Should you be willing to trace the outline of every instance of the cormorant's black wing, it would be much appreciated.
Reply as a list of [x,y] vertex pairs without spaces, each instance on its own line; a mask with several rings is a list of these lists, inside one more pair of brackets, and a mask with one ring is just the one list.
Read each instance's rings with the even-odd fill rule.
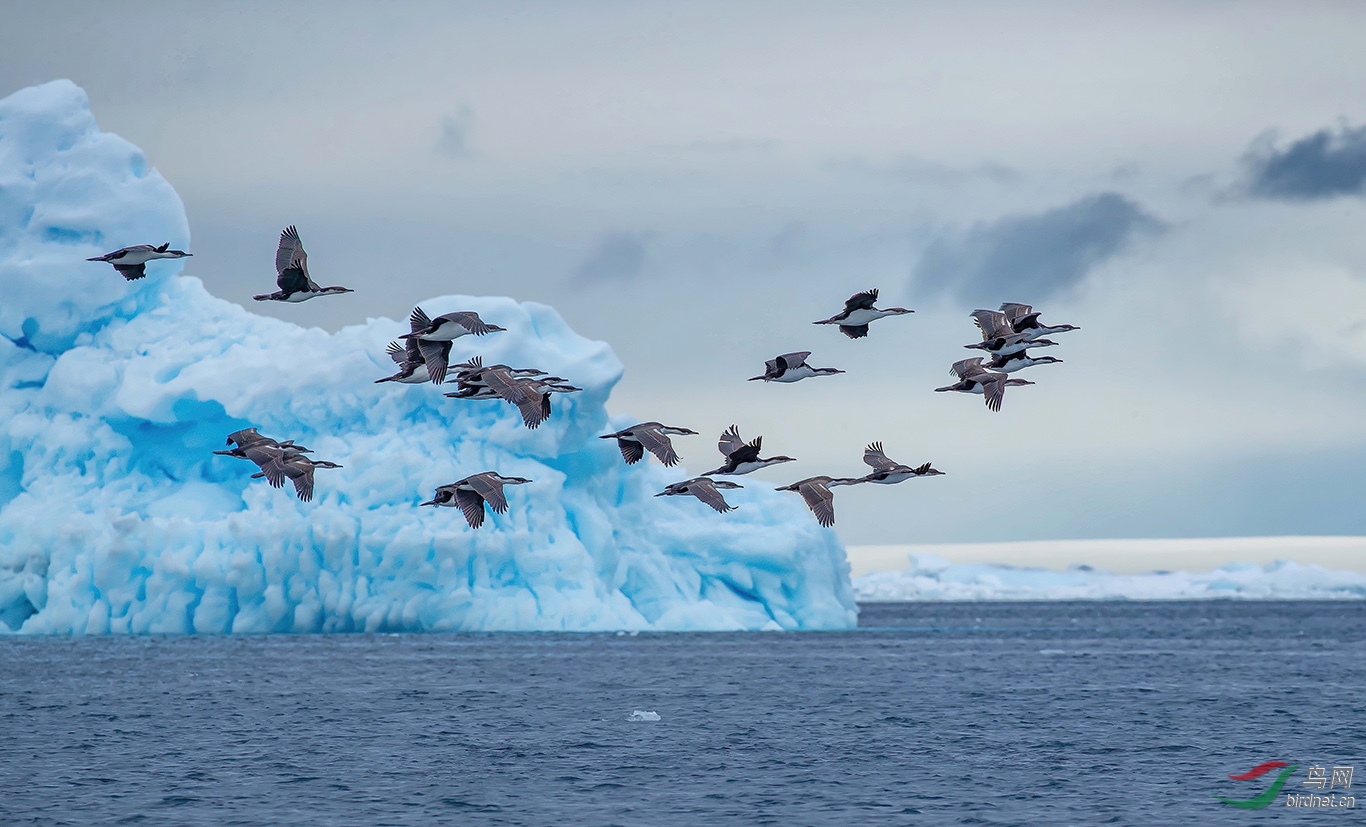
[[678,462],[679,458],[672,446],[671,442],[667,436],[649,428],[637,431],[637,437],[642,445],[658,458],[666,467],[670,467]]
[[644,455],[644,446],[639,442],[632,439],[618,438],[618,445],[623,458],[628,465],[634,464],[642,459]]
[[872,309],[878,298],[878,289],[875,288],[867,291],[858,293],[850,297],[845,304],[845,312],[847,313],[860,309]]
[[495,513],[504,514],[508,509],[508,504],[504,494],[502,483],[482,475],[476,475],[469,478],[467,482]]
[[810,509],[816,517],[819,524],[825,527],[833,527],[835,520],[833,501],[833,492],[825,485],[806,483],[799,486],[798,490]]
[[455,495],[456,503],[463,513],[471,528],[478,529],[485,520],[484,499],[477,493],[456,488]]

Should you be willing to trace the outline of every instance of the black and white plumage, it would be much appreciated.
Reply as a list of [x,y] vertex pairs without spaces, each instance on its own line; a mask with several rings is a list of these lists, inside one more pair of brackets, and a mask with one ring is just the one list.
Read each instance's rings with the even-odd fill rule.
[[517,407],[527,428],[535,429],[551,416],[551,394],[575,392],[583,389],[567,384],[558,377],[519,378],[511,374],[510,369],[484,369],[482,377],[488,388],[500,398]]
[[1005,374],[989,371],[983,365],[983,357],[975,357],[955,362],[950,371],[957,376],[960,381],[952,385],[935,389],[936,392],[958,392],[984,395],[986,406],[993,411],[999,411],[1002,404],[1005,388],[1010,385],[1018,386],[1036,384],[1027,380],[1009,377]]
[[386,347],[386,352],[398,366],[398,373],[376,380],[375,383],[397,382],[407,384],[421,384],[430,381],[427,364],[423,361],[415,340],[408,340],[406,347],[395,341],[391,341]]
[[493,332],[504,331],[500,326],[484,323],[477,313],[472,311],[463,311],[444,314],[433,319],[428,317],[421,307],[415,307],[410,316],[412,332],[401,338],[415,338],[430,342],[448,342],[467,335],[481,336]]
[[314,468],[341,468],[342,466],[329,461],[314,460],[304,456],[311,449],[295,445],[293,439],[280,442],[260,434],[256,427],[251,427],[228,434],[227,444],[235,446],[230,450],[213,452],[214,454],[246,459],[257,465],[260,470],[252,475],[252,479],[265,478],[274,488],[282,487],[286,479],[292,480],[299,499],[306,502],[312,499],[314,488]]
[[432,382],[438,384],[445,381],[453,340],[466,335],[483,335],[504,330],[500,326],[485,324],[475,312],[456,312],[439,316],[433,321],[420,306],[415,308],[410,315],[410,332],[401,337],[408,343],[409,351],[415,349],[426,366],[426,371]]
[[331,461],[315,460],[291,451],[276,449],[275,455],[265,464],[260,465],[261,471],[252,475],[252,479],[265,477],[272,487],[281,488],[286,478],[292,480],[298,497],[304,503],[312,500],[314,489],[314,469],[319,468],[335,469],[344,467]]
[[485,373],[501,371],[513,378],[545,377],[547,381],[566,382],[560,377],[548,377],[545,371],[534,369],[515,369],[503,364],[484,366],[481,357],[476,356],[451,367],[457,371],[454,380],[457,384],[457,392],[444,394],[448,397],[466,399],[493,399],[501,397],[489,387],[485,379]]
[[446,393],[446,397],[468,399],[501,399],[515,405],[523,401],[523,394],[518,383],[528,376],[520,376],[510,367],[499,364],[484,366],[479,363],[478,356],[468,362],[458,366],[456,378],[458,389],[455,393]]
[[637,424],[625,429],[599,437],[603,439],[616,439],[623,458],[628,465],[636,463],[642,459],[646,450],[653,454],[668,468],[680,461],[679,455],[674,451],[669,435],[694,435],[698,433],[690,429],[663,425],[662,423],[651,421]]
[[719,489],[738,489],[744,486],[728,481],[712,479],[706,476],[702,476],[669,485],[655,496],[693,496],[721,514],[737,509],[727,503]]
[[751,377],[749,381],[762,380],[766,382],[792,383],[811,377],[844,373],[845,371],[833,368],[813,368],[805,362],[811,352],[794,352],[781,355],[767,361],[765,373],[759,376]]
[[128,282],[145,277],[145,264],[150,261],[164,259],[177,259],[193,255],[179,250],[171,250],[168,243],[158,246],[144,244],[125,247],[98,257],[88,258],[87,261],[110,263]]
[[278,290],[274,293],[255,295],[253,300],[298,303],[320,296],[355,292],[348,288],[337,286],[320,287],[312,280],[307,268],[307,256],[295,226],[290,224],[281,234],[275,258]]
[[912,467],[892,460],[884,453],[882,442],[872,442],[865,449],[863,461],[874,470],[862,478],[863,482],[882,484],[896,484],[915,477],[940,475],[944,473],[932,467],[931,463],[925,463],[917,467]]
[[988,369],[1005,373],[1011,373],[1025,368],[1043,364],[1063,363],[1063,360],[1049,356],[1032,356],[1026,349],[1010,354],[994,354],[991,359],[986,365]]
[[971,314],[982,335],[982,342],[963,346],[966,348],[983,350],[993,355],[1006,356],[1021,352],[1030,347],[1054,346],[1058,343],[1049,340],[1032,337],[1029,333],[1016,333],[1004,312],[978,309]]
[[1006,302],[1000,306],[1000,311],[1006,318],[1010,324],[1013,332],[1027,337],[1029,341],[1034,341],[1045,335],[1067,332],[1080,329],[1080,327],[1068,324],[1056,325],[1042,325],[1039,320],[1041,313],[1033,310],[1032,306],[1026,304]]
[[762,435],[747,443],[743,441],[736,425],[731,425],[721,436],[718,442],[718,450],[727,459],[723,465],[703,475],[708,477],[718,475],[743,475],[764,468],[796,460],[791,457],[781,455],[765,459],[759,457],[762,441]]
[[517,407],[527,428],[535,429],[552,414],[550,394],[576,392],[581,390],[560,377],[545,375],[544,371],[532,369],[514,369],[502,364],[484,366],[478,356],[456,366],[458,391],[444,394],[449,398],[479,400],[501,399]]
[[247,448],[258,447],[275,447],[291,450],[298,453],[311,453],[311,449],[295,445],[293,439],[280,442],[260,434],[257,428],[251,427],[228,434],[225,444],[236,446],[229,450],[223,451],[215,451],[213,454],[246,459],[250,459],[246,452]]
[[526,478],[505,476],[492,471],[472,475],[453,483],[438,487],[432,500],[420,504],[420,506],[459,507],[470,527],[475,530],[481,527],[485,519],[485,504],[497,514],[507,513],[509,507],[503,489],[505,485],[527,484],[534,481]]
[[828,476],[814,476],[774,489],[780,491],[794,491],[800,494],[816,518],[819,524],[825,527],[833,527],[835,519],[832,487],[864,483],[864,478],[835,478]]
[[878,297],[878,289],[874,288],[854,295],[847,300],[843,311],[827,319],[812,323],[820,325],[836,324],[844,335],[852,339],[862,338],[868,336],[868,325],[873,321],[890,316],[913,313],[913,310],[897,307],[879,309],[874,306]]

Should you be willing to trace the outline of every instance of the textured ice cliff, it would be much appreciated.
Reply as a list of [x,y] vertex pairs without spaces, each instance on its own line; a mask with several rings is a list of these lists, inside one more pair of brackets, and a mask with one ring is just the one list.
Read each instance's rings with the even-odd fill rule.
[[[430,314],[470,308],[509,332],[455,343],[453,362],[478,353],[486,362],[539,367],[571,380],[585,392],[555,398],[556,414],[536,431],[526,430],[509,404],[447,400],[434,386],[373,385],[394,368],[382,348],[407,325],[380,318],[330,334],[259,316],[210,295],[198,279],[178,276],[180,262],[152,262],[146,280],[126,282],[108,266],[83,260],[127,244],[165,242],[192,251],[184,209],[174,191],[131,143],[99,131],[82,90],[62,80],[0,100],[0,630],[25,633],[844,628],[856,622],[847,564],[835,533],[817,527],[800,501],[753,481],[727,496],[740,510],[720,516],[693,499],[651,496],[686,473],[649,463],[627,468],[611,442],[594,438],[608,427],[604,404],[622,369],[608,345],[579,337],[550,307],[498,298],[413,296]],[[228,432],[250,424],[277,438],[292,437],[345,468],[319,472],[313,503],[248,479],[251,464],[212,455]],[[489,469],[536,480],[508,490],[511,509],[473,532],[456,509],[417,508],[437,485]],[[709,441],[696,437],[682,453],[710,453]],[[241,265],[188,260],[203,272]]]

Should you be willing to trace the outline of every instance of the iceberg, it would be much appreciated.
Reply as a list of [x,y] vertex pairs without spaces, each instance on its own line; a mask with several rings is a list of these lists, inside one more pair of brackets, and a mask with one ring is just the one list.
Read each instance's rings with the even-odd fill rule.
[[1103,599],[1170,600],[1215,599],[1324,600],[1366,599],[1366,574],[1283,560],[1261,565],[1233,562],[1207,572],[1167,571],[1118,574],[1079,564],[1064,571],[984,563],[954,563],[931,553],[910,554],[910,565],[906,570],[869,573],[853,580],[856,597],[861,602],[952,600],[975,601],[1000,600],[1094,600]]
[[[687,473],[648,462],[626,467],[613,444],[595,436],[632,424],[604,407],[623,367],[607,345],[576,335],[550,306],[495,297],[413,297],[431,314],[471,309],[508,331],[454,343],[452,362],[480,354],[486,362],[538,367],[569,379],[584,391],[554,398],[555,414],[537,430],[525,429],[515,408],[498,401],[447,400],[436,387],[372,383],[394,369],[383,349],[407,324],[376,317],[333,334],[263,317],[213,296],[176,261],[151,262],[145,279],[128,283],[107,265],[84,260],[130,243],[166,243],[193,251],[180,198],[133,144],[99,130],[84,92],[67,80],[22,90],[0,102],[0,633],[308,633],[369,631],[839,629],[857,625],[845,551],[833,531],[817,527],[800,502],[753,480],[729,497],[738,510],[721,516],[695,500],[652,496]],[[213,454],[228,433],[251,425],[278,439],[294,438],[343,468],[319,472],[312,503],[250,479],[250,463]],[[417,508],[438,486],[486,469],[535,481],[508,489],[510,509],[471,531],[458,509]]]

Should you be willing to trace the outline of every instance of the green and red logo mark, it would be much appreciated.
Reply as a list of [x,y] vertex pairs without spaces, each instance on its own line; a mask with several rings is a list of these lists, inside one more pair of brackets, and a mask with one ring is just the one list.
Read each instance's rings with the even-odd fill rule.
[[1246,772],[1228,776],[1232,780],[1243,781],[1254,780],[1277,768],[1284,768],[1269,787],[1257,796],[1246,800],[1235,800],[1216,796],[1221,802],[1243,809],[1258,809],[1265,808],[1273,802],[1288,779],[1298,767],[1298,765],[1290,765],[1282,761],[1268,761],[1254,767]]

